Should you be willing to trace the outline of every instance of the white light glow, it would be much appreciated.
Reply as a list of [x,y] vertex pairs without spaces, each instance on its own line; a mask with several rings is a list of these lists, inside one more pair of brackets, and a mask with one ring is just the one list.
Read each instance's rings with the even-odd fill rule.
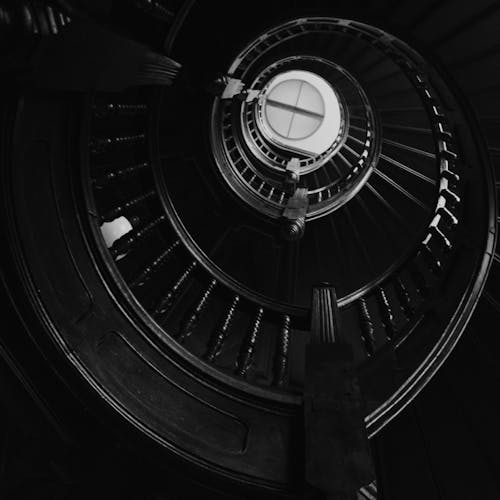
[[106,222],[101,225],[101,232],[105,241],[107,247],[110,248],[114,242],[127,233],[132,230],[132,226],[128,219],[122,216],[110,222]]
[[264,133],[272,140],[285,148],[313,155],[319,155],[326,151],[336,140],[341,130],[341,123],[342,115],[340,102],[333,88],[322,77],[307,71],[296,70],[283,73],[271,80],[261,98],[261,123]]

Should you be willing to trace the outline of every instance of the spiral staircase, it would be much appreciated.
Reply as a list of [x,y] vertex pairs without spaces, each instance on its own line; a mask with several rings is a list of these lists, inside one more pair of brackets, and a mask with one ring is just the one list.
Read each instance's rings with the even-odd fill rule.
[[[7,397],[1,480],[5,498],[326,498],[324,491],[309,484],[303,465],[309,458],[303,405],[311,372],[307,351],[317,325],[329,324],[349,347],[364,413],[361,426],[376,470],[350,499],[455,499],[500,498],[497,419],[493,401],[498,382],[496,320],[500,312],[498,282],[496,174],[500,105],[497,96],[500,7],[494,1],[260,2],[244,4],[163,0],[98,3],[79,1],[5,3],[0,10],[6,72],[2,99],[3,295],[7,310],[0,344]],[[313,111],[299,104],[302,90],[322,94],[323,105]],[[314,144],[310,140],[329,118],[334,105],[339,123]],[[301,82],[295,102],[278,97],[277,88]],[[293,119],[313,131],[294,138]],[[287,132],[275,130],[286,120]]]

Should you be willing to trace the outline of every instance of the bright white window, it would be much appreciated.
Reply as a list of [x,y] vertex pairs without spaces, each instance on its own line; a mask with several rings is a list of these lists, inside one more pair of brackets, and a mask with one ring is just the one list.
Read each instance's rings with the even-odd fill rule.
[[261,115],[261,121],[260,125],[264,134],[274,142],[285,148],[315,156],[323,153],[336,141],[341,129],[341,105],[333,88],[321,77],[311,72],[298,70],[293,70],[278,75],[273,79],[269,83],[260,99]]
[[123,216],[117,218],[110,222],[103,223],[101,226],[101,232],[108,248],[112,246],[114,242],[127,233],[132,230],[132,226],[128,219]]

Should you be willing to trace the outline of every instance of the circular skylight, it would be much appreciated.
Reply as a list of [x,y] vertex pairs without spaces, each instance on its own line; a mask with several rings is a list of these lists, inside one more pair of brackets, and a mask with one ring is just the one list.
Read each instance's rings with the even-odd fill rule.
[[260,99],[260,126],[264,134],[272,141],[282,147],[305,154],[316,155],[322,154],[335,142],[341,130],[342,120],[342,108],[336,93],[329,83],[318,75],[308,71],[294,70],[279,74],[270,81]]
[[278,84],[268,94],[265,103],[265,111],[267,122],[274,132],[284,138],[295,140],[304,139],[315,133],[323,122],[325,114],[325,104],[320,92],[312,85],[308,81],[295,79],[297,80],[286,80]]

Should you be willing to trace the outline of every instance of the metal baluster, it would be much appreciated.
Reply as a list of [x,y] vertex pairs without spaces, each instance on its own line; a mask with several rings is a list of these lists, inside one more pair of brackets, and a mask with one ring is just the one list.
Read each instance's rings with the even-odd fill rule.
[[201,297],[193,312],[188,315],[182,322],[179,331],[178,338],[179,342],[184,342],[186,338],[191,335],[198,325],[201,314],[205,308],[212,293],[217,283],[217,282],[214,278],[210,283],[208,287]]
[[124,235],[114,242],[112,246],[109,249],[111,255],[115,258],[121,254],[127,253],[131,247],[139,242],[150,232],[167,219],[165,214],[160,216],[138,230],[133,230]]
[[107,104],[95,104],[93,107],[93,112],[95,117],[100,118],[119,115],[122,116],[126,115],[133,116],[147,113],[147,104],[121,104],[109,103]]
[[138,288],[143,286],[166,262],[171,255],[174,249],[178,247],[181,241],[176,240],[164,251],[154,260],[134,279],[130,285],[131,288]]
[[156,307],[153,312],[153,316],[162,316],[168,312],[174,304],[183,285],[192,272],[196,266],[197,262],[193,261],[177,280],[173,286],[170,290],[158,303]]
[[100,176],[94,180],[94,185],[96,188],[100,188],[112,182],[126,178],[133,175],[150,166],[148,162],[143,162],[137,164],[131,165],[127,167],[109,171],[103,175]]
[[147,192],[127,201],[123,204],[116,207],[112,209],[105,214],[101,216],[101,222],[108,222],[112,221],[118,217],[125,213],[129,210],[137,206],[151,198],[156,194],[155,190],[151,190]]
[[405,317],[409,320],[414,316],[414,310],[411,303],[411,298],[409,293],[405,285],[400,278],[396,278],[395,285],[396,293],[400,302]]
[[133,135],[127,136],[120,136],[101,138],[95,138],[91,139],[90,144],[90,149],[93,154],[98,154],[103,152],[110,148],[117,147],[127,147],[132,146],[136,144],[145,140],[145,133]]
[[387,296],[385,291],[382,287],[378,287],[377,292],[377,299],[382,319],[387,335],[388,339],[393,339],[395,335],[395,329],[394,318],[390,304]]
[[223,322],[215,331],[210,340],[207,351],[203,358],[212,363],[220,353],[226,338],[238,304],[241,298],[236,294],[227,312]]
[[374,327],[370,313],[367,306],[366,300],[362,298],[358,300],[359,307],[360,319],[360,323],[362,335],[362,339],[364,343],[367,352],[369,356],[373,355],[375,350],[375,346]]
[[247,373],[253,362],[255,347],[257,341],[261,326],[264,310],[261,306],[257,312],[252,328],[244,341],[237,359],[237,364],[235,374],[241,377],[246,377]]
[[283,315],[283,322],[279,334],[278,343],[275,355],[274,366],[274,386],[283,387],[286,383],[288,367],[289,348],[290,338],[290,324],[291,320],[289,315]]

